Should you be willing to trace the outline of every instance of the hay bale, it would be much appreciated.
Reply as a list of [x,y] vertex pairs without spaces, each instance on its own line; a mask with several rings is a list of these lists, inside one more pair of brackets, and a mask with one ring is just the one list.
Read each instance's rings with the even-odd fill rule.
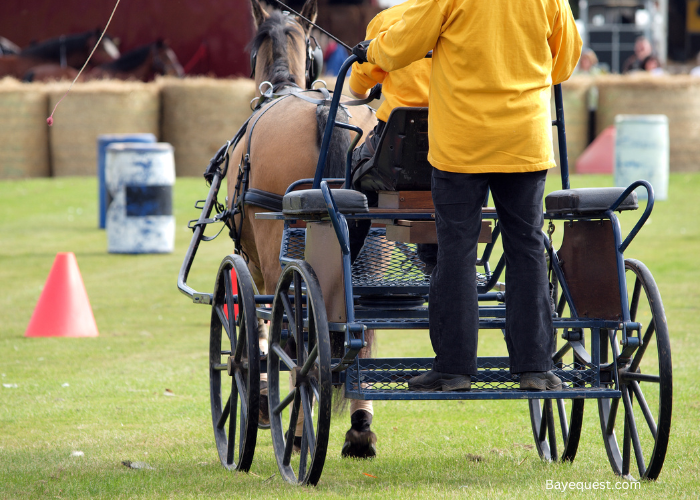
[[596,79],[600,97],[597,120],[597,133],[613,123],[617,114],[665,114],[669,121],[670,155],[670,170],[674,172],[695,171],[700,170],[700,118],[700,80],[686,75],[653,76],[649,75],[619,76],[610,75]]
[[[585,76],[576,76],[562,83],[562,91],[569,166],[569,171],[573,172],[575,162],[588,145],[588,119],[587,98],[588,92],[592,84],[592,78]],[[553,141],[555,157],[558,167],[560,162],[557,131],[553,127]],[[555,119],[554,91],[552,89],[551,107],[552,119]]]
[[50,175],[48,146],[48,134],[46,122],[47,110],[47,98],[46,89],[43,84],[23,84],[11,78],[0,79],[0,179],[35,177],[46,177]]
[[[68,95],[61,103],[54,115],[54,124],[49,131],[51,163],[54,176],[85,175],[95,175],[97,170],[97,137],[102,134],[137,133],[152,133],[158,136],[160,111],[159,86],[154,83],[130,82],[107,80],[76,84]],[[49,107],[51,111],[68,89],[69,83],[48,84],[49,100]]]
[[162,99],[163,119],[162,124],[163,140],[174,145],[176,170],[178,176],[201,176],[206,168],[209,161],[221,146],[231,139],[251,113],[250,103],[256,92],[254,81],[249,79],[215,79],[202,77],[181,79],[163,78],[158,80],[162,87]]

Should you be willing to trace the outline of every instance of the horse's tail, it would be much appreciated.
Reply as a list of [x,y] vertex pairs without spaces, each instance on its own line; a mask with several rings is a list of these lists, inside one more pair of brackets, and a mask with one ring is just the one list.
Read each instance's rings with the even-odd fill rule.
[[[334,127],[325,164],[323,176],[333,178],[345,178],[345,173],[346,155],[351,143],[350,133],[347,130]],[[330,109],[329,105],[319,105],[316,110],[317,124],[317,145],[320,149],[323,139],[325,129]],[[342,107],[339,107],[337,112],[336,121],[348,123],[348,115]]]

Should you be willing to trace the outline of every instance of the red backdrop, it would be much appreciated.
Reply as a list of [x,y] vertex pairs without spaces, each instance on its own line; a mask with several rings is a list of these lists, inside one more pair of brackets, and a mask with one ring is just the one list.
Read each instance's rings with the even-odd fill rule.
[[[171,46],[184,66],[198,53],[204,54],[192,68],[193,74],[212,74],[218,76],[249,75],[249,56],[244,47],[253,36],[253,24],[248,0],[122,0],[107,31],[112,36],[120,39],[120,49],[122,53],[162,37]],[[1,0],[0,15],[0,35],[23,47],[31,42],[67,34],[78,33],[105,26],[117,0]],[[204,43],[206,51],[199,49]]]

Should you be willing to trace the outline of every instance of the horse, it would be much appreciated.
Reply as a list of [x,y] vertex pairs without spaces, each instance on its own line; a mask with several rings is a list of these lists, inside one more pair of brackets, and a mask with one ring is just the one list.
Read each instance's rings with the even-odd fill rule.
[[184,71],[173,50],[162,39],[153,43],[141,46],[130,51],[113,61],[101,64],[90,71],[86,79],[94,79],[111,78],[125,80],[133,80],[150,81],[154,79],[156,75],[162,75],[184,77]]
[[[301,18],[277,11],[267,12],[257,0],[251,0],[252,11],[256,34],[249,46],[251,53],[251,64],[257,89],[270,87],[275,94],[293,94],[270,102],[259,112],[260,118],[252,117],[245,136],[234,149],[231,156],[235,160],[249,163],[249,188],[281,196],[295,180],[314,177],[321,141],[329,107],[313,104],[292,95],[310,87],[313,64],[309,40],[311,26]],[[234,217],[235,227],[240,228],[239,249],[247,257],[249,270],[260,293],[274,294],[281,271],[279,254],[283,233],[282,221],[256,220],[255,214],[271,210],[251,204]],[[371,420],[371,406],[352,400],[351,415],[358,409],[367,410],[362,431],[356,432],[355,425],[347,432],[341,455],[362,458],[374,456],[376,437],[369,427]],[[344,177],[345,156],[350,143],[349,132],[337,130],[333,135],[324,177]],[[348,122],[363,128],[363,139],[377,123],[373,110],[366,106],[358,106],[352,108]],[[228,177],[228,207],[231,211],[237,197],[239,181],[234,174]],[[313,22],[317,14],[317,0],[306,0],[300,15]],[[267,329],[260,321],[259,328],[261,351],[267,351]],[[360,356],[368,356],[371,346],[362,350]],[[261,419],[268,406],[261,401]],[[305,92],[319,99],[322,94]],[[264,390],[261,394],[264,402],[266,397]]]
[[[57,65],[62,68],[81,68],[85,63],[102,33],[100,29],[79,34],[62,36],[35,43],[21,50],[18,54],[6,55],[0,58],[0,76],[12,76],[22,80],[28,72],[34,67],[47,64]],[[119,57],[119,51],[111,38],[105,33],[89,64],[96,65],[111,61]]]

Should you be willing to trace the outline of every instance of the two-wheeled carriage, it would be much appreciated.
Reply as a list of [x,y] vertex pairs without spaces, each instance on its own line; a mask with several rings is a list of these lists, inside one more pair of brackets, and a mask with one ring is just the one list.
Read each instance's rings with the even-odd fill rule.
[[[434,215],[429,192],[429,170],[427,162],[427,109],[398,107],[391,115],[377,149],[374,168],[389,190],[379,193],[379,207],[369,209],[364,194],[350,189],[349,158],[345,179],[321,179],[329,138],[334,126],[362,131],[335,120],[344,76],[355,58],[351,56],[342,67],[332,102],[315,178],[299,180],[288,188],[281,211],[261,213],[256,217],[285,222],[280,260],[283,270],[273,296],[258,294],[242,255],[225,256],[219,269],[213,294],[196,292],[185,283],[206,224],[231,217],[215,199],[228,166],[229,143],[221,149],[206,171],[211,188],[199,219],[192,224],[194,235],[179,276],[178,287],[196,303],[211,305],[210,370],[212,419],[220,458],[225,467],[247,471],[252,463],[258,427],[261,373],[267,372],[268,402],[273,446],[281,475],[291,483],[316,484],[321,476],[330,430],[332,387],[341,385],[347,398],[372,400],[523,399],[528,401],[534,439],[540,456],[547,461],[573,460],[580,440],[585,400],[596,400],[605,448],[614,473],[625,476],[632,474],[635,463],[639,478],[656,479],[663,465],[670,432],[672,400],[672,372],[668,328],[660,295],[650,271],[639,261],[624,258],[624,251],[649,217],[655,201],[652,186],[643,180],[624,188],[570,189],[561,90],[555,86],[556,121],[560,146],[562,189],[546,196],[544,247],[549,260],[555,335],[559,347],[552,354],[556,374],[564,383],[562,390],[540,392],[520,391],[517,377],[510,374],[508,357],[478,357],[478,373],[469,392],[412,392],[406,380],[431,368],[433,358],[358,358],[368,329],[428,329],[427,298],[430,280],[416,254],[416,243],[436,243]],[[493,268],[489,262],[500,232],[497,212],[485,206],[482,217],[483,252],[478,260],[479,328],[504,331],[507,285],[499,281],[506,267],[503,255]],[[374,225],[357,260],[351,265],[347,222],[371,219]],[[645,188],[649,201],[634,228],[623,238],[616,212],[638,209],[635,188]],[[257,327],[259,318],[270,322],[269,350],[265,356],[259,353]],[[563,242],[557,250],[550,239],[555,226],[563,227]],[[302,436],[296,454],[294,436]]]

